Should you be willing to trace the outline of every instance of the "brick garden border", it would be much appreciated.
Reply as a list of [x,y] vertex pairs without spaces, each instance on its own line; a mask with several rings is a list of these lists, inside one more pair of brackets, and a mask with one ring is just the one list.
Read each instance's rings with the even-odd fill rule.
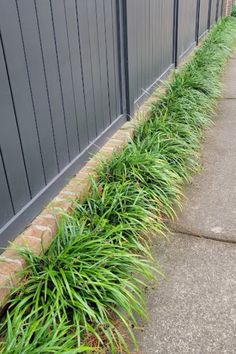
[[[11,292],[20,282],[22,278],[21,272],[26,266],[26,262],[17,249],[20,247],[27,247],[36,255],[46,252],[57,232],[58,224],[63,213],[69,213],[73,211],[74,202],[78,199],[82,201],[85,196],[89,193],[90,185],[90,176],[96,177],[96,169],[103,160],[111,158],[113,152],[123,149],[133,137],[135,128],[140,121],[148,116],[148,112],[150,108],[150,104],[156,96],[154,95],[149,98],[140,108],[135,114],[132,120],[125,123],[85,165],[69,182],[59,193],[31,223],[10,245],[0,256],[0,308],[3,308],[7,301]],[[164,91],[159,88],[159,92]]]

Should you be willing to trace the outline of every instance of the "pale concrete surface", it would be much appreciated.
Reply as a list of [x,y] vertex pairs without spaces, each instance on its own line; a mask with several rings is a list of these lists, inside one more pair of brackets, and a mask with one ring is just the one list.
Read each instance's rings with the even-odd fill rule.
[[226,85],[224,85],[223,93],[223,97],[226,98],[236,98],[236,66],[235,62],[236,58],[236,54],[234,59],[234,57],[230,59],[229,64],[228,70],[226,72],[224,76],[224,82],[228,84]]
[[149,290],[147,295],[148,303],[149,318],[147,322],[140,324],[144,331],[138,331],[139,354],[185,354],[189,353],[200,354],[236,354],[236,245],[229,244],[211,240],[207,240],[176,234],[170,243],[163,242],[155,246],[155,255],[162,267],[165,277],[155,289]]
[[183,210],[178,212],[178,220],[170,225],[175,233],[171,239],[170,243],[162,242],[155,246],[155,257],[161,265],[166,276],[155,289],[148,292],[147,297],[150,316],[149,320],[142,324],[144,331],[138,331],[139,354],[206,354],[236,354],[236,59],[236,52],[230,60],[228,69],[224,76],[224,86],[223,98],[219,100],[218,111],[214,120],[215,124],[207,131],[202,153],[203,171],[195,176],[192,183],[186,189]]
[[205,141],[203,145],[202,156],[203,172],[195,176],[193,182],[185,190],[186,199],[183,210],[178,213],[178,217],[172,226],[175,231],[231,241],[236,241],[236,60],[232,59],[229,62],[229,68],[226,73],[224,79],[225,85],[224,98],[230,93],[226,92],[229,86],[231,91],[230,96],[235,96],[235,99],[221,99],[219,102],[218,113],[214,120],[214,126],[207,131]]

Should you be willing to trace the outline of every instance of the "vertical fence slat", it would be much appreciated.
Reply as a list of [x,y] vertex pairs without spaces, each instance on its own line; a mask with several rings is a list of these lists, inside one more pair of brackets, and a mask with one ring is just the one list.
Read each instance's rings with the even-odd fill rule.
[[54,37],[50,5],[49,1],[45,0],[36,0],[36,12],[38,24],[40,39],[43,61],[45,80],[46,78],[46,87],[49,105],[52,119],[53,131],[55,142],[57,156],[58,160],[59,170],[63,169],[69,161],[68,148],[66,137],[66,133],[63,109],[62,104],[60,86],[58,69]]
[[199,40],[199,29],[200,13],[200,1],[202,0],[197,0],[196,18],[196,26],[195,37],[196,43],[198,46]]
[[224,1],[222,0],[221,0],[219,6],[219,17],[221,18],[223,15],[223,5]]
[[146,0],[144,3],[142,0],[141,5],[141,11],[142,17],[141,15],[142,26],[141,39],[142,37],[141,52],[141,72],[142,76],[141,83],[141,94],[143,93],[143,89],[147,88],[146,87],[146,35],[145,30],[146,22],[145,24],[146,6]]
[[108,66],[107,60],[107,56],[106,52],[107,50],[106,46],[105,33],[105,24],[104,11],[103,0],[98,0],[96,5],[97,9],[97,15],[98,23],[97,21],[98,29],[97,27],[98,35],[98,42],[99,54],[101,81],[101,89],[104,117],[103,115],[104,123],[104,128],[108,127],[110,123],[110,118],[111,114],[110,113],[109,90]]
[[138,84],[138,57],[137,52],[138,48],[136,42],[137,44],[137,39],[138,33],[137,35],[136,20],[136,15],[137,7],[132,6],[136,0],[130,0],[128,1],[127,2],[127,15],[129,19],[128,24],[127,32],[129,46],[128,67],[130,80],[130,84],[128,88],[131,102],[134,102],[137,96]]
[[217,4],[218,0],[211,0],[210,3],[211,3],[210,14],[210,27],[212,27],[216,21],[217,11]]
[[103,131],[104,127],[103,117],[104,115],[103,108],[103,104],[101,90],[101,72],[99,54],[98,46],[98,42],[97,31],[98,33],[97,24],[96,9],[94,1],[87,1],[88,14],[88,18],[89,38],[91,54],[91,65],[92,71],[93,85],[94,101],[96,109],[96,118],[97,134],[99,134]]
[[0,218],[0,227],[7,223],[10,218],[14,216],[14,211],[8,186],[7,179],[3,163],[1,151],[0,152],[0,187],[1,205],[4,207],[1,207]]
[[74,92],[72,83],[71,70],[71,61],[69,49],[68,44],[67,27],[65,15],[64,2],[63,0],[51,0],[52,8],[52,18],[54,26],[54,35],[57,53],[58,66],[59,72],[59,77],[61,89],[61,94],[63,109],[64,111],[67,140],[69,151],[70,161],[78,154],[79,148],[78,134],[76,120],[76,115],[74,97]]
[[173,18],[174,22],[173,31],[173,61],[175,65],[176,68],[178,64],[178,41],[179,23],[179,0],[174,0]]
[[217,7],[217,21],[221,18],[222,14],[222,0],[218,0]]
[[[138,68],[137,72],[138,80],[137,92],[137,96],[134,98],[136,99],[141,95],[142,79],[142,45],[141,47],[142,39],[142,22],[143,21],[139,20],[140,13],[142,13],[142,0],[137,0],[137,16],[135,20],[137,24],[137,43],[136,41],[137,49]],[[129,21],[129,19],[126,20]]]
[[104,2],[105,26],[106,30],[106,36],[107,56],[108,70],[109,90],[110,94],[109,97],[110,101],[111,123],[116,117],[117,106],[116,101],[116,78],[114,62],[114,54],[113,39],[114,41],[113,33],[112,12],[112,1],[114,0],[108,0]]
[[24,43],[28,68],[29,79],[31,87],[35,113],[38,127],[40,144],[41,148],[46,180],[47,183],[58,173],[57,162],[53,133],[53,129],[49,104],[47,94],[42,57],[35,9],[34,4],[31,0],[24,0],[18,5]]
[[34,115],[34,110],[32,105],[32,101],[24,54],[24,49],[22,41],[16,5],[15,1],[11,0],[2,0],[1,3],[0,18],[2,37],[7,63],[8,69],[17,117],[27,172],[27,176],[32,197],[45,185],[43,168],[39,142],[38,139],[37,128]]
[[151,81],[150,74],[149,55],[150,50],[149,45],[150,36],[149,27],[150,23],[149,12],[150,0],[146,0],[145,13],[145,39],[144,43],[145,61],[145,84],[144,89],[149,86],[149,84]]
[[80,47],[79,43],[77,22],[76,9],[76,5],[74,0],[65,0],[65,6],[67,22],[68,38],[70,50],[70,55],[72,75],[73,92],[74,96],[76,115],[79,143],[80,151],[84,150],[88,144],[88,131],[86,119],[87,119],[86,114],[85,102],[83,86],[83,82],[81,62],[80,55]]
[[209,0],[209,4],[208,7],[209,5],[208,10],[208,31],[210,29],[211,25],[211,14],[212,10],[211,12],[212,8],[212,0]]
[[77,5],[78,27],[80,37],[81,51],[82,62],[84,82],[85,97],[86,103],[87,119],[88,127],[89,141],[92,142],[95,138],[97,134],[96,119],[95,105],[94,101],[93,84],[92,73],[91,52],[89,38],[88,14],[86,1],[81,1],[76,0]]
[[[19,136],[15,118],[14,105],[13,107],[10,88],[1,44],[0,42],[0,90],[1,124],[0,134],[1,152],[6,166],[8,182],[12,196],[14,208],[17,213],[30,199],[30,196],[27,179]],[[1,202],[5,199],[3,189],[0,194]]]
[[113,118],[113,122],[121,113],[121,105],[120,78],[121,80],[120,73],[119,69],[120,70],[118,62],[120,60],[119,57],[119,50],[118,43],[119,39],[118,28],[117,7],[117,2],[116,0],[112,0],[111,4],[112,6],[112,25],[113,41],[114,61],[115,80],[116,90],[116,116]]
[[223,17],[224,9],[224,0],[221,0],[221,17]]
[[[118,21],[118,41],[120,57],[119,56],[120,62],[120,77],[121,83],[120,81],[121,97],[121,107],[122,113],[125,113],[127,120],[130,120],[133,113],[133,98],[131,97],[132,93],[130,89],[129,67],[130,63],[130,52],[128,47],[129,39],[129,33],[128,20],[127,22],[129,12],[127,0],[119,0],[116,7],[117,11]],[[136,34],[134,31],[134,42],[136,42]],[[134,61],[135,65],[137,65],[137,61]]]
[[205,34],[207,33],[208,27],[209,8],[210,1],[208,0],[200,0],[199,20],[199,38],[200,38]]
[[196,23],[196,16],[197,4],[197,0],[179,0],[179,18],[178,23],[179,21],[178,30],[178,57],[181,59],[187,52],[195,43]]
[[159,78],[173,63],[172,49],[173,43],[173,32],[174,20],[173,16],[174,8],[174,0],[167,1],[163,0],[158,1],[154,0],[149,0],[145,2],[141,0],[129,0],[127,3],[128,40],[129,64],[129,76],[130,86],[129,86],[131,101],[138,105],[141,103],[156,86]]

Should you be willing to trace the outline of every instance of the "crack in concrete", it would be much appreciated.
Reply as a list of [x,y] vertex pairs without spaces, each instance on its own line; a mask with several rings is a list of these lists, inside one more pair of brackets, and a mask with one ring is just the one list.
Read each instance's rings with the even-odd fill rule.
[[223,97],[219,98],[220,101],[227,100],[236,100],[236,97]]
[[217,238],[213,236],[209,235],[209,236],[203,234],[195,233],[191,231],[185,230],[187,231],[179,230],[178,229],[178,228],[173,229],[173,231],[171,227],[170,231],[174,233],[180,234],[193,237],[215,241],[223,243],[232,244],[236,244],[236,241],[234,240],[226,240],[222,238]]

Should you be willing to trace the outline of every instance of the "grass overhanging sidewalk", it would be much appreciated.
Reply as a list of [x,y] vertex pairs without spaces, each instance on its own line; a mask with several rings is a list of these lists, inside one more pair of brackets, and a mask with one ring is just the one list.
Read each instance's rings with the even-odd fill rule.
[[151,239],[166,232],[165,219],[175,217],[174,207],[181,204],[182,185],[190,180],[191,176],[199,168],[197,158],[204,129],[210,122],[221,87],[219,79],[236,40],[236,19],[228,18],[221,21],[212,31],[202,46],[198,49],[190,63],[176,73],[165,95],[154,103],[148,120],[141,122],[135,133],[134,140],[121,152],[114,154],[111,161],[104,162],[98,172],[98,180],[92,182],[91,192],[83,204],[78,202],[73,215],[65,216],[58,233],[46,254],[41,256],[35,256],[27,250],[22,251],[28,262],[24,285],[15,290],[0,328],[3,341],[0,352],[5,354],[82,353],[87,352],[104,353],[128,352],[122,331],[125,326],[135,342],[132,330],[137,314],[145,317],[145,302],[142,290],[147,280],[154,278],[158,269],[151,255]]

